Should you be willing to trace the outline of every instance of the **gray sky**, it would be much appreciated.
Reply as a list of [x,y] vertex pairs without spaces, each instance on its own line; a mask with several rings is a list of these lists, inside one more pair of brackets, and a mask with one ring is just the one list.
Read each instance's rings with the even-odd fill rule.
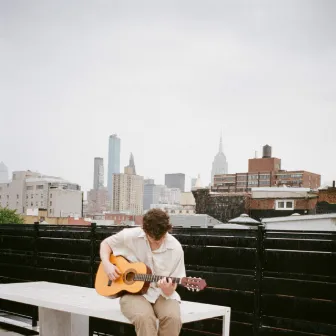
[[107,164],[108,136],[116,132],[121,138],[121,169],[127,164],[130,151],[134,153],[137,172],[146,177],[154,178],[157,183],[163,183],[165,172],[185,172],[188,179],[200,173],[204,183],[209,183],[212,161],[218,149],[220,131],[223,135],[223,147],[228,160],[230,173],[247,171],[247,160],[266,143],[272,145],[274,156],[282,158],[282,166],[286,169],[302,169],[322,174],[323,182],[335,179],[336,111],[336,1],[330,0],[267,0],[261,1],[217,0],[142,1],[60,0],[54,1],[40,0],[0,0],[0,161],[4,161],[11,171],[29,169],[63,177],[79,184],[86,190],[93,186],[93,157],[102,156]]

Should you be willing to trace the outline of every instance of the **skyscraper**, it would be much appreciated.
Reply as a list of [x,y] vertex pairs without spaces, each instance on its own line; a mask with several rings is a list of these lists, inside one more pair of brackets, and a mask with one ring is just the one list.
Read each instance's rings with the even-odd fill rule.
[[220,138],[219,149],[218,153],[216,155],[212,164],[211,179],[211,185],[214,185],[214,177],[215,175],[226,174],[228,173],[228,165],[225,154],[223,152],[222,139],[222,135]]
[[9,181],[8,174],[8,169],[4,163],[2,162],[0,162],[0,183],[7,183]]
[[130,172],[130,174],[136,175],[136,170],[134,161],[134,157],[132,153],[130,153],[129,164],[127,167],[127,168]]
[[94,174],[93,189],[95,190],[99,190],[103,188],[104,186],[104,167],[103,158],[97,157],[95,158],[94,159]]
[[145,210],[149,210],[151,205],[154,204],[159,204],[161,199],[162,191],[165,187],[166,186],[160,185],[150,184],[146,183],[148,184],[144,184],[143,203],[143,209]]
[[116,212],[127,213],[134,215],[141,215],[143,212],[143,203],[144,181],[143,177],[133,174],[133,168],[129,166],[125,166],[123,174],[113,174],[113,188],[112,207],[112,211]]
[[181,173],[174,173],[172,174],[165,174],[165,185],[169,188],[179,188],[183,193],[185,190],[185,174]]
[[109,197],[111,198],[113,194],[113,174],[119,174],[120,172],[120,138],[118,138],[116,134],[112,134],[114,135],[110,135],[109,140],[108,162],[108,174],[107,178],[108,184],[108,189]]

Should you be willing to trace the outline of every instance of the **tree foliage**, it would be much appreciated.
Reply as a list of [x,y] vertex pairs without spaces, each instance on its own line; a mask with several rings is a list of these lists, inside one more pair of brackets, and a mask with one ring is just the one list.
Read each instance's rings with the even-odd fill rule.
[[16,213],[16,210],[12,210],[7,208],[1,208],[0,206],[0,224],[24,224],[24,218],[20,215]]

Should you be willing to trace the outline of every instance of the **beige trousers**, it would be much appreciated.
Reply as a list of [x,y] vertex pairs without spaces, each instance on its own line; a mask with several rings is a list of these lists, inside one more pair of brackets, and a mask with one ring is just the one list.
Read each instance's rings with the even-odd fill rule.
[[[180,312],[180,305],[177,300],[169,299],[165,299],[164,297],[160,296],[154,304],[150,303],[141,295],[133,295],[125,294],[120,300],[120,305],[122,313],[128,318],[135,327],[137,336],[178,336],[182,327]],[[156,319],[159,318],[159,330],[157,331]]]

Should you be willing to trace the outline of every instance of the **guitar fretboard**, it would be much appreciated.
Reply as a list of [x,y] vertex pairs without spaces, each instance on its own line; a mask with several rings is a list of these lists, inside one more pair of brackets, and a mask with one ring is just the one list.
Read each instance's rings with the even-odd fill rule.
[[[164,278],[164,276],[161,276],[149,274],[135,274],[134,279],[136,281],[154,282],[158,282],[160,279]],[[174,284],[180,284],[181,279],[180,278],[172,277],[166,277],[168,279],[166,280],[171,279]]]

